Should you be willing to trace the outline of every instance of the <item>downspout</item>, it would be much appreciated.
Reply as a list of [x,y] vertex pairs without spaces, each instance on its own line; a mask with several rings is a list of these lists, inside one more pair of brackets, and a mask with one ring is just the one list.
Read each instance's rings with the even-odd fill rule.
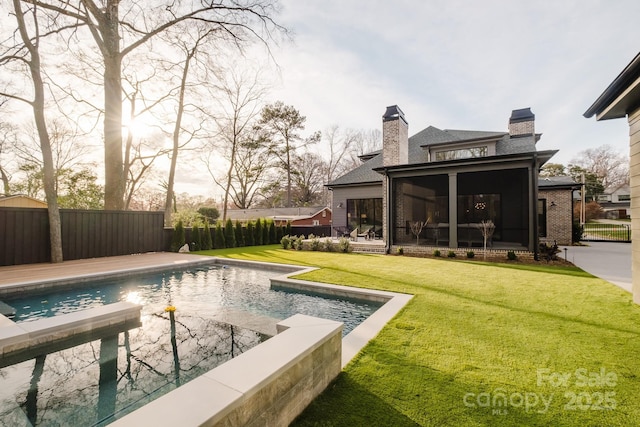
[[[532,193],[533,229],[534,258],[535,262],[539,260],[539,238],[538,215],[538,157],[536,152],[533,156],[532,179]],[[534,135],[534,141],[535,139],[535,133]]]

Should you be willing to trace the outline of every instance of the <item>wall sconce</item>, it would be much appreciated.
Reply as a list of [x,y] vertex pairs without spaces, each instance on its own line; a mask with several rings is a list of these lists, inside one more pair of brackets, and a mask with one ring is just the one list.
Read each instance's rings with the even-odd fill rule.
[[341,202],[339,203],[338,203],[336,207],[338,208],[342,208],[343,207],[343,203]]
[[556,201],[551,201],[550,206],[551,207],[555,207],[558,205],[554,202]]

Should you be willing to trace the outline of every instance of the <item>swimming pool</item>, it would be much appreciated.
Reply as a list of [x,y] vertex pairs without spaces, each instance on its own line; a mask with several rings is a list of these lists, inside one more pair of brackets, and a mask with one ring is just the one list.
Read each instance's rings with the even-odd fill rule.
[[[331,299],[300,293],[271,290],[268,279],[276,273],[259,269],[230,266],[206,266],[184,271],[174,271],[87,286],[81,288],[5,301],[17,309],[15,321],[22,322],[124,300],[143,304],[142,327],[75,346],[1,369],[0,414],[3,423],[28,422],[37,425],[104,425],[130,411],[192,379],[267,339],[267,335],[243,326],[235,326],[219,321],[219,312],[245,313],[247,317],[264,323],[277,322],[297,312],[344,322],[347,333],[378,308],[380,304],[337,299]],[[165,309],[168,305],[176,307],[173,319]]]

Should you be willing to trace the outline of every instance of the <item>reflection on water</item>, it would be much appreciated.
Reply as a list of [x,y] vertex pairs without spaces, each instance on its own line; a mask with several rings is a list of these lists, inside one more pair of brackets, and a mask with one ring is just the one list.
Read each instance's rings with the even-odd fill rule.
[[144,327],[113,335],[29,360],[0,370],[0,419],[3,425],[104,425],[208,371],[265,340],[266,336],[252,331],[190,314],[182,314],[177,311],[150,314],[144,320]]

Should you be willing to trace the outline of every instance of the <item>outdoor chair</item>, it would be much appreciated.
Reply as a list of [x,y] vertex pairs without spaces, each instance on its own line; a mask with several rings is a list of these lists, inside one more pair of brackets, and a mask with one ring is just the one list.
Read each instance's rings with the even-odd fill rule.
[[350,239],[353,241],[357,241],[358,239],[358,228],[355,228],[350,234]]
[[369,232],[371,229],[372,228],[367,228],[367,229],[362,231],[362,233],[357,233],[357,237],[364,237],[366,241],[367,240],[369,239]]

